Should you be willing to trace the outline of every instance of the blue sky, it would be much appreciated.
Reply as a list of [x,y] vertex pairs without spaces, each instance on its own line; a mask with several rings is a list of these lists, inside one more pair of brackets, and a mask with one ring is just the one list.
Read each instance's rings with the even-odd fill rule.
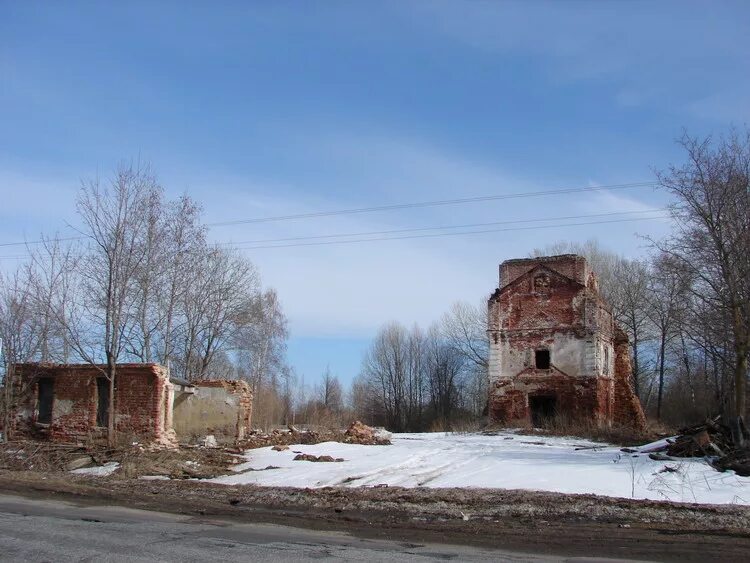
[[[204,204],[206,221],[213,222],[420,201],[653,180],[653,170],[682,158],[673,141],[684,128],[696,135],[724,132],[729,125],[750,122],[750,5],[744,2],[287,2],[0,2],[0,243],[35,238],[40,231],[68,233],[67,224],[75,224],[74,199],[81,178],[110,172],[119,160],[139,157],[152,162],[170,195],[187,192]],[[640,235],[661,236],[669,226],[660,220],[350,244],[245,250],[260,269],[265,284],[277,288],[291,322],[290,361],[309,383],[328,365],[346,381],[358,372],[361,352],[378,327],[389,320],[424,324],[434,321],[457,299],[479,302],[495,288],[498,263],[555,241],[597,238],[603,246],[634,257],[647,251]],[[211,237],[218,241],[244,241],[514,220],[542,219],[652,209],[665,205],[664,196],[648,188],[634,189],[212,228]],[[11,268],[18,260],[0,257],[0,268]]]

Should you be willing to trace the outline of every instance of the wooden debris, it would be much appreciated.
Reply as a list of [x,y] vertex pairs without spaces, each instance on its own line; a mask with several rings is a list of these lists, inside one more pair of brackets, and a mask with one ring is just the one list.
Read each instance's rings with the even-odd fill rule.
[[747,446],[750,435],[741,418],[730,425],[723,423],[721,417],[718,416],[701,424],[681,429],[680,434],[665,450],[669,457],[710,457],[712,465],[719,471],[734,470],[738,475],[750,476],[750,447]]

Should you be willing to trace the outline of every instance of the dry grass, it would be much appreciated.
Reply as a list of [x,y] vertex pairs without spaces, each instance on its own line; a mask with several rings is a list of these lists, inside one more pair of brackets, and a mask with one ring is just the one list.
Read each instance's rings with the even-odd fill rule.
[[99,466],[109,462],[119,462],[121,467],[112,476],[129,478],[151,475],[167,476],[171,478],[208,478],[231,473],[231,467],[241,459],[227,450],[196,447],[187,447],[172,449],[149,450],[137,445],[112,449],[91,444],[65,444],[27,440],[0,444],[0,469],[15,471],[30,471],[52,473],[69,471],[71,462],[82,460],[82,466]]
[[481,431],[485,426],[484,422],[480,420],[471,420],[461,419],[450,422],[442,419],[437,419],[431,423],[428,432],[449,432],[461,434],[466,434],[475,433]]
[[599,442],[604,442],[622,446],[631,446],[643,444],[658,436],[650,429],[643,433],[638,432],[630,427],[614,425],[610,427],[600,426],[589,420],[574,419],[563,415],[557,415],[547,420],[543,427],[534,427],[525,420],[511,420],[503,427],[518,429],[524,433],[535,435],[564,436],[584,438]]

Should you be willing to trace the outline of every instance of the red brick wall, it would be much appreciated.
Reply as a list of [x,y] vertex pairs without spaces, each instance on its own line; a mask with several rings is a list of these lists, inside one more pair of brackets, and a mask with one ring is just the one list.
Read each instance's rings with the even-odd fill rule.
[[[489,301],[490,373],[489,415],[492,421],[530,420],[529,396],[555,396],[558,413],[573,419],[587,419],[602,425],[609,425],[613,422],[640,425],[643,417],[640,405],[628,384],[630,371],[629,358],[617,352],[614,341],[615,329],[610,310],[597,291],[595,279],[582,257],[565,255],[561,256],[506,261],[501,266],[501,284]],[[534,349],[547,348],[552,354],[550,370],[536,369],[533,363]],[[542,275],[546,279],[534,281]]]
[[583,257],[574,255],[561,255],[557,256],[508,260],[502,263],[500,267],[500,287],[502,288],[530,270],[541,264],[567,277],[577,281],[583,285],[586,285],[588,280],[588,271],[586,262]]
[[504,390],[503,394],[493,394],[490,406],[490,417],[494,422],[531,421],[531,411],[529,407],[528,397],[539,396],[551,396],[555,398],[558,414],[563,414],[571,420],[591,420],[605,425],[611,416],[612,380],[607,378],[573,377],[558,373],[540,376],[532,372],[520,375],[512,380],[496,382],[495,390]]
[[[106,437],[106,428],[97,427],[97,378],[103,377],[102,371],[95,366],[87,365],[21,364],[16,367],[16,379],[28,383],[25,393],[19,397],[16,409],[16,432],[23,435],[41,435],[55,441],[79,441]],[[164,398],[169,384],[165,370],[160,366],[153,364],[119,364],[116,371],[114,405],[116,431],[122,437],[149,441],[167,439],[172,423],[166,419]],[[36,380],[41,377],[48,377],[54,380],[54,393],[52,422],[48,425],[37,425],[37,387]]]
[[632,383],[632,370],[628,338],[625,332],[618,328],[615,335],[614,396],[614,402],[613,421],[619,425],[633,428],[643,432],[646,428],[646,419],[641,404],[634,391]]

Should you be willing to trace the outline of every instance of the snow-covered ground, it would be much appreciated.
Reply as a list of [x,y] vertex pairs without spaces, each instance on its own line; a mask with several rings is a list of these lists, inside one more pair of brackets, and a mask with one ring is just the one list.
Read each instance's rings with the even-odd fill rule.
[[[270,447],[248,450],[244,455],[247,461],[237,467],[237,474],[215,478],[213,482],[228,484],[254,484],[270,486],[314,487],[337,486],[355,487],[383,485],[410,487],[476,487],[535,490],[568,493],[587,493],[616,497],[721,504],[750,504],[750,478],[740,477],[733,472],[719,473],[699,458],[676,461],[653,461],[645,453],[631,454],[621,452],[619,447],[605,446],[577,438],[542,437],[505,433],[497,435],[431,433],[427,434],[395,434],[391,446],[367,446],[329,442],[313,445],[296,445],[283,452],[272,451]],[[342,462],[292,461],[299,452],[346,459]]]

